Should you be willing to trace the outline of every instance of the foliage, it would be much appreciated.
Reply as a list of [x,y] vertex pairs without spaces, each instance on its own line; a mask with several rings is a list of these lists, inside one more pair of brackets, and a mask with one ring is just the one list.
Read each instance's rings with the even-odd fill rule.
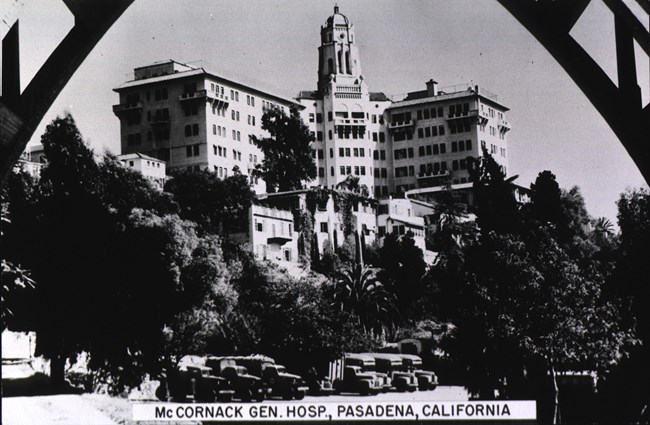
[[263,178],[267,186],[267,192],[286,191],[303,188],[303,181],[312,181],[316,176],[316,167],[311,156],[311,145],[314,139],[306,125],[302,122],[297,108],[292,107],[289,115],[278,108],[267,109],[262,118],[262,129],[269,132],[270,137],[264,138],[254,138],[254,142],[264,154],[264,158],[261,164],[256,167],[255,174]]
[[394,301],[391,295],[378,279],[377,270],[355,262],[345,266],[337,273],[333,290],[333,300],[340,310],[350,313],[356,318],[357,322],[363,329],[365,333],[381,334],[383,327],[391,324],[394,307]]
[[506,232],[512,232],[519,228],[519,222],[518,207],[514,196],[512,182],[517,176],[506,179],[501,166],[497,163],[484,147],[483,154],[481,158],[470,166],[470,179],[474,182],[473,187],[475,192],[477,208],[477,223],[481,231],[485,233],[493,230],[501,233]]
[[211,233],[226,236],[245,227],[248,212],[254,195],[250,188],[247,178],[236,169],[233,174],[223,179],[219,178],[216,173],[207,170],[197,171],[181,171],[165,184],[165,190],[173,194],[180,206],[180,214],[182,218],[194,221],[202,233]]
[[424,289],[422,278],[426,270],[423,254],[421,249],[417,247],[411,233],[407,231],[407,234],[400,237],[393,233],[389,234],[384,238],[383,245],[379,251],[379,265],[381,269],[379,276],[385,283],[388,290],[396,297],[398,310],[402,317],[411,317],[417,315],[414,311],[414,302],[421,297]]

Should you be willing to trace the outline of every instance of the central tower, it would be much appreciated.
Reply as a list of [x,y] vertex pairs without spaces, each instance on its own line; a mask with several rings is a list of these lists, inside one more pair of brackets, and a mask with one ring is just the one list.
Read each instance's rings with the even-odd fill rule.
[[[386,162],[386,137],[383,114],[390,102],[383,93],[370,93],[361,71],[361,63],[357,46],[353,25],[346,16],[340,13],[338,6],[334,6],[334,12],[320,29],[320,38],[317,91],[302,91],[297,98],[305,107],[302,113],[304,121],[308,123],[316,139],[313,155],[318,167],[318,178],[315,184],[333,189],[350,175],[358,177],[360,185],[365,185],[371,195],[387,191],[388,187],[386,172],[387,165],[378,163],[381,157]],[[383,178],[381,171],[384,167]]]
[[360,86],[363,79],[362,76],[358,50],[355,44],[355,39],[353,27],[346,16],[339,13],[339,7],[335,6],[333,15],[328,18],[325,25],[321,27],[321,45],[319,49],[319,74],[318,89],[324,93],[330,89],[330,83],[334,81],[340,83]]

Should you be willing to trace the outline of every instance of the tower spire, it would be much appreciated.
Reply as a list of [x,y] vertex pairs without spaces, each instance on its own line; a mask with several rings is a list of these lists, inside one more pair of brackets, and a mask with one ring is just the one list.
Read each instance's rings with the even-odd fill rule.
[[339,13],[339,8],[337,3],[335,3],[334,10],[335,15],[337,13]]

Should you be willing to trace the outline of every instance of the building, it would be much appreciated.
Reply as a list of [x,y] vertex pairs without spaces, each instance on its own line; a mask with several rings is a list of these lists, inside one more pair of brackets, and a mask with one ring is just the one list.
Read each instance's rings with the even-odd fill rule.
[[352,23],[335,6],[334,13],[321,28],[321,45],[319,49],[319,62],[317,91],[301,91],[297,99],[305,108],[302,112],[303,119],[309,126],[316,140],[313,146],[313,156],[317,162],[318,176],[314,184],[320,186],[333,189],[349,175],[359,176],[359,184],[366,185],[372,194],[377,186],[385,188],[384,194],[388,195],[388,173],[376,175],[373,170],[382,167],[387,170],[390,161],[388,148],[383,149],[382,161],[374,158],[380,146],[387,146],[387,134],[384,118],[384,111],[392,102],[382,93],[373,93],[369,91],[361,70],[361,62]]
[[130,168],[141,173],[143,177],[151,182],[154,187],[160,190],[164,188],[166,177],[166,164],[164,161],[139,153],[128,154],[118,155],[117,158],[125,167]]
[[[430,80],[426,84],[426,90],[409,93],[404,100],[392,104],[386,111],[391,144],[393,149],[393,170],[394,192],[398,195],[418,189],[436,189],[448,184],[459,185],[470,182],[469,170],[472,166],[472,160],[483,156],[483,148],[507,171],[507,145],[506,135],[511,125],[504,119],[508,108],[499,103],[496,96],[477,86],[457,91],[446,92],[438,90],[436,81]],[[417,190],[420,195],[427,190]]]
[[[262,154],[252,141],[252,136],[264,137],[269,135],[261,128],[263,114],[266,109],[275,107],[288,111],[291,106],[300,106],[292,100],[209,72],[203,69],[169,60],[134,69],[134,79],[125,83],[114,89],[119,95],[119,104],[113,106],[114,113],[120,120],[121,154],[141,153],[166,162],[168,170],[183,169],[197,170],[208,169],[217,172],[220,177],[228,177],[237,167],[242,174],[249,176],[255,165],[262,161]],[[264,192],[265,186],[262,182],[251,178],[255,191]]]
[[305,108],[302,115],[316,139],[313,153],[318,169],[318,177],[314,184],[332,189],[350,174],[360,177],[359,183],[365,185],[376,198],[403,196],[410,191],[417,191],[421,195],[448,185],[462,185],[471,181],[468,169],[472,166],[468,157],[477,158],[483,155],[483,147],[507,170],[507,133],[511,126],[506,119],[507,108],[497,100],[497,96],[476,85],[468,85],[440,90],[436,81],[428,80],[425,90],[412,92],[399,101],[393,101],[381,92],[370,92],[361,71],[361,62],[353,25],[335,6],[334,12],[321,27],[317,91],[300,91],[297,99]]

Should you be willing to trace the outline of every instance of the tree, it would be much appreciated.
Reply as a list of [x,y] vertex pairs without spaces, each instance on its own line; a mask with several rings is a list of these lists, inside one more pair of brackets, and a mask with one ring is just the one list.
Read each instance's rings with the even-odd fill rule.
[[415,301],[421,297],[424,287],[422,278],[426,270],[426,265],[421,249],[415,245],[412,233],[408,232],[400,237],[393,233],[387,235],[384,239],[383,245],[379,251],[379,261],[377,265],[380,269],[379,275],[381,280],[385,283],[388,291],[395,295],[399,312],[402,317],[410,317],[416,314],[413,310]]
[[561,217],[561,191],[559,185],[556,180],[556,176],[551,172],[546,170],[538,174],[535,183],[531,184],[531,202],[532,214],[535,218],[543,223],[548,223],[559,224]]
[[264,138],[258,138],[254,137],[254,141],[264,154],[264,158],[261,164],[256,167],[255,174],[265,180],[267,187],[267,192],[286,191],[303,188],[303,182],[313,180],[316,176],[316,167],[311,156],[311,145],[314,139],[306,125],[302,122],[297,108],[293,107],[288,115],[278,108],[269,108],[262,117],[262,128],[270,133],[270,137]]
[[471,248],[466,260],[467,273],[462,284],[462,294],[465,302],[455,322],[459,329],[459,343],[454,352],[469,364],[471,390],[486,396],[492,388],[498,388],[501,378],[506,377],[508,382],[522,382],[526,369],[529,380],[543,383],[547,376],[551,377],[553,396],[552,411],[547,419],[559,423],[559,403],[560,397],[556,376],[559,371],[597,370],[602,373],[620,360],[635,341],[633,331],[620,317],[619,303],[604,296],[604,276],[589,268],[580,267],[553,237],[547,228],[541,227],[521,236],[511,234],[499,235],[494,232],[482,236],[481,244]]
[[380,334],[383,326],[391,324],[394,306],[392,298],[378,278],[376,269],[356,263],[345,265],[336,276],[333,291],[333,301],[341,310],[352,314],[364,331],[369,334],[373,333]]
[[185,219],[191,220],[197,223],[200,231],[224,236],[228,236],[231,231],[239,230],[246,219],[254,195],[250,188],[247,178],[236,168],[234,173],[228,177],[221,179],[214,172],[206,170],[198,171],[181,171],[165,184],[165,190],[173,194],[180,207],[180,216]]
[[517,230],[519,225],[518,207],[514,195],[512,183],[517,176],[506,178],[502,168],[483,147],[483,156],[477,161],[470,161],[470,179],[474,182],[473,186],[475,191],[477,208],[477,223],[481,231],[486,233],[492,230],[502,233],[513,232]]

